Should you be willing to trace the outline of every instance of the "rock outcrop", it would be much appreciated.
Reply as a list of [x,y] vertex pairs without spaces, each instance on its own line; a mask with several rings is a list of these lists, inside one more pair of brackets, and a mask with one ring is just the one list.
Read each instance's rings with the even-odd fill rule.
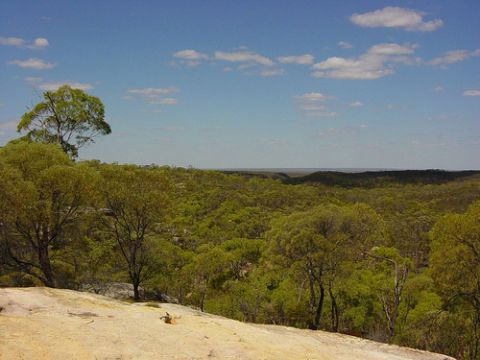
[[42,288],[0,288],[0,359],[167,359],[219,359],[258,360],[262,359],[327,360],[403,360],[407,359],[426,360],[453,360],[443,355],[378,343],[350,336],[318,331],[304,330],[280,326],[269,326],[244,323],[200,312],[181,305],[145,303],[130,304],[114,300],[98,295],[65,290]]

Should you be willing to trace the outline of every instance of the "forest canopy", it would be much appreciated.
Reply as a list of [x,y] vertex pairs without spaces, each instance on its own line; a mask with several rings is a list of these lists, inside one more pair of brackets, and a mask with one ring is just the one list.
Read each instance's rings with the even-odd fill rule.
[[[51,125],[58,120],[38,109],[23,118],[18,128],[27,127],[27,122],[41,114],[45,128],[32,128],[27,139],[13,141],[0,149],[0,286],[44,286],[77,289],[112,282],[129,282],[133,287],[135,300],[158,298],[166,294],[183,304],[243,321],[334,331],[386,342],[444,353],[463,359],[480,359],[480,181],[476,174],[447,180],[415,183],[376,179],[368,184],[357,183],[358,174],[345,186],[312,182],[285,183],[270,177],[171,167],[106,164],[96,161],[74,161],[79,147],[88,141],[82,137],[66,135],[65,128],[74,132],[88,125],[101,133],[110,133],[110,127],[103,123],[103,107],[97,104],[98,128],[88,121],[76,127],[77,121],[68,120],[55,137]],[[78,93],[71,93],[68,101],[77,102]],[[60,95],[71,91],[61,87]]]

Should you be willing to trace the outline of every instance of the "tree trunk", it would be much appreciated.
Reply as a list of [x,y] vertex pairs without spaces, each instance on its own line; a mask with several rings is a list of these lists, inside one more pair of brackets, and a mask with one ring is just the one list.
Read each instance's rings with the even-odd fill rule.
[[140,301],[139,286],[139,281],[135,280],[136,281],[133,281],[134,298],[135,301]]
[[200,308],[201,312],[204,312],[204,304],[206,296],[206,290],[201,293],[200,304]]
[[40,268],[44,276],[42,280],[45,286],[50,287],[55,287],[54,277],[49,256],[48,247],[48,233],[44,233],[39,240],[38,245],[38,256]]
[[336,302],[336,300],[331,288],[329,288],[329,294],[331,301],[331,327],[333,332],[338,332],[339,321],[338,306]]
[[323,307],[324,298],[325,292],[323,285],[320,285],[320,291],[318,303],[316,308],[314,320],[312,329],[318,330],[318,329],[320,325],[321,315]]

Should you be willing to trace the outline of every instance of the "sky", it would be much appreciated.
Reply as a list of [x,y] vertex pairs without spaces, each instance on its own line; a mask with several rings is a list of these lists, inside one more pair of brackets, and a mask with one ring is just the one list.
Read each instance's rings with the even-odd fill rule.
[[99,97],[105,105],[107,122],[112,126],[112,134],[96,138],[96,143],[80,150],[80,159],[97,159],[107,162],[185,166],[200,168],[337,168],[480,169],[480,0],[357,1],[266,0],[140,1],[0,0],[0,146],[17,137],[16,126],[21,115],[40,101],[42,92],[54,90],[65,83]]

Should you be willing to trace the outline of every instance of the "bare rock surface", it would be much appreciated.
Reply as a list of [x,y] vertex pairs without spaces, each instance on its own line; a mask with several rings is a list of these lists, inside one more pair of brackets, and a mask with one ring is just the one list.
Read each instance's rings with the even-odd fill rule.
[[318,331],[304,330],[286,327],[248,324],[204,313],[175,304],[130,304],[114,300],[98,295],[65,290],[42,288],[0,288],[0,359],[112,359],[187,359],[191,360],[210,359],[260,360],[264,359],[325,360],[402,360],[406,359],[427,360],[452,360],[448,356],[378,343],[350,336]]

